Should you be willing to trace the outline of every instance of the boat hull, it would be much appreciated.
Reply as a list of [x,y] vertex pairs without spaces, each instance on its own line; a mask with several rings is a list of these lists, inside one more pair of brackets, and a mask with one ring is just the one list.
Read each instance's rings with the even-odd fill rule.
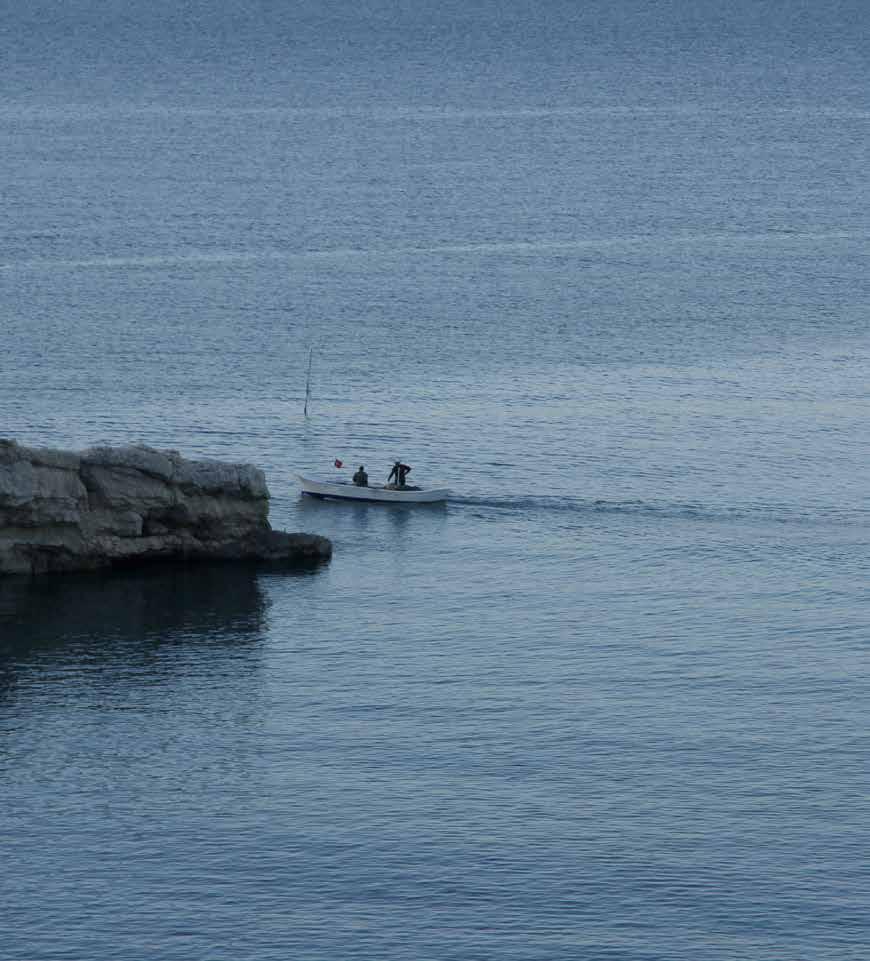
[[322,499],[330,499],[372,503],[411,504],[440,503],[446,501],[449,491],[445,489],[392,489],[381,486],[359,487],[350,483],[319,481],[297,474],[304,495]]

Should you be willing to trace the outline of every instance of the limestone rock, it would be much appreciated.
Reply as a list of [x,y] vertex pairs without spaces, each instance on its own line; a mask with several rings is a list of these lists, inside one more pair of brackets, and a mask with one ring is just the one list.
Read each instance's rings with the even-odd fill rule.
[[43,449],[29,449],[9,440],[0,440],[0,572],[29,574],[88,569],[166,559],[254,561],[282,565],[315,563],[331,556],[331,542],[320,536],[272,531],[268,519],[269,494],[263,472],[252,466],[204,460],[190,461],[174,451],[160,451],[144,446],[94,447],[81,454]]

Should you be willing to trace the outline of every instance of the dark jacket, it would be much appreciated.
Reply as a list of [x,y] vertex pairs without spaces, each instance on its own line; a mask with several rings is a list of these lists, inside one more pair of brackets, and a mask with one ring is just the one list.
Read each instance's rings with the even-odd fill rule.
[[411,467],[400,462],[396,462],[394,465],[388,478],[388,484],[395,478],[396,484],[399,486],[404,486],[405,482],[405,478],[411,470]]

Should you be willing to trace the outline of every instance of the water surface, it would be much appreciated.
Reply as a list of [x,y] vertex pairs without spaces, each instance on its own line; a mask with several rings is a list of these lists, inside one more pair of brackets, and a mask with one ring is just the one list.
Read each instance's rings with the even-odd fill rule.
[[[804,10],[787,3],[431,4],[132,4],[128,1],[2,9],[0,435],[63,448],[141,441],[192,455],[256,462],[268,472],[274,526],[326,533],[336,544],[331,565],[300,577],[209,567],[0,584],[0,956],[15,961],[158,959],[607,959],[611,961],[863,961],[868,950],[868,746],[870,401],[867,10],[855,2]],[[294,471],[332,475],[334,457],[378,480],[397,456],[413,465],[412,480],[451,486],[447,507],[413,510],[301,502]],[[302,417],[306,367],[313,348],[311,417]]]

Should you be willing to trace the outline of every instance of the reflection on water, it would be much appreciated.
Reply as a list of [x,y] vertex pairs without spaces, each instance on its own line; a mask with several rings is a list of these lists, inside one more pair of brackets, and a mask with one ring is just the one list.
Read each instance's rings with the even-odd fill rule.
[[267,605],[254,570],[245,567],[172,565],[140,570],[30,579],[16,577],[0,581],[0,686],[8,685],[19,671],[85,657],[89,663],[122,659],[128,662],[155,657],[160,649],[181,643],[187,646],[207,644],[211,648],[249,644],[260,640],[265,629]]

